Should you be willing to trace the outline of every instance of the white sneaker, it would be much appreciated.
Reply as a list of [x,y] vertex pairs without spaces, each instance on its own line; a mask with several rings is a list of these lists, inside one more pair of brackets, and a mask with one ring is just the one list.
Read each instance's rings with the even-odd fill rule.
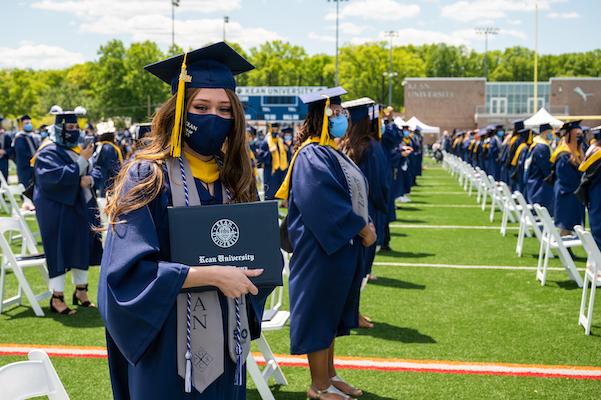
[[400,199],[401,202],[403,203],[407,203],[411,202],[411,199],[410,198],[406,196],[402,196]]

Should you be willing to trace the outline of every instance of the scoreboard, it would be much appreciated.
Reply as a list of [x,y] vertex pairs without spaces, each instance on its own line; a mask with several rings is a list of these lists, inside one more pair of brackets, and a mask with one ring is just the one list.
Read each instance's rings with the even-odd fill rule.
[[316,86],[242,86],[236,88],[236,92],[244,107],[246,117],[247,121],[286,122],[300,122],[306,118],[308,107],[299,98],[300,95],[324,89],[326,87]]

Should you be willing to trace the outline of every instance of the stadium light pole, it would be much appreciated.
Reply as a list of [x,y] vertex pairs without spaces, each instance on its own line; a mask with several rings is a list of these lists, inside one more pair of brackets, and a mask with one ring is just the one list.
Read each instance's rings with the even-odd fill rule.
[[533,92],[534,100],[533,98],[534,106],[534,112],[538,112],[538,2],[539,1],[535,0],[535,38],[534,61],[534,94]]
[[225,43],[226,39],[226,26],[229,22],[229,16],[224,16],[223,27],[223,40]]
[[499,28],[488,26],[490,27],[479,27],[475,28],[476,34],[484,35],[485,41],[484,64],[484,74],[486,79],[488,80],[488,59],[487,55],[488,51],[488,35],[497,35],[499,31]]
[[350,1],[348,0],[328,0],[328,2],[332,1],[336,3],[336,39],[335,72],[335,86],[338,86],[339,82],[339,3],[342,1]]
[[392,54],[393,46],[393,38],[399,36],[398,32],[393,30],[385,31],[385,37],[388,37],[390,39],[389,58],[389,68],[388,75],[388,105],[391,106],[392,104],[392,79],[395,74],[392,72],[393,60]]
[[181,0],[171,0],[172,10],[172,47],[176,46],[175,45],[175,43],[174,36],[175,38],[174,27],[174,19],[175,7],[179,7],[180,1]]

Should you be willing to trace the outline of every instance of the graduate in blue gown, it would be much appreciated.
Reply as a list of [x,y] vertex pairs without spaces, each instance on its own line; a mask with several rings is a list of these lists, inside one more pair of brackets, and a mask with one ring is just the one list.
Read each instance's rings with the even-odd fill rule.
[[343,381],[336,373],[333,363],[335,338],[349,334],[351,329],[356,328],[358,324],[359,293],[364,271],[365,249],[374,244],[376,239],[375,228],[369,221],[366,180],[358,167],[338,150],[334,139],[344,137],[348,126],[348,115],[341,105],[340,95],[347,92],[341,88],[334,88],[300,96],[302,101],[309,104],[308,115],[300,132],[299,140],[302,144],[295,154],[285,181],[276,196],[288,200],[288,231],[293,250],[290,266],[289,288],[291,317],[290,322],[291,354],[307,354],[313,382],[307,394],[310,399],[318,399],[328,393],[345,393],[353,397],[360,396],[362,392]]
[[386,173],[388,182],[389,189],[387,201],[387,217],[385,227],[385,235],[382,241],[381,250],[386,251],[390,251],[390,235],[389,224],[396,220],[396,209],[395,200],[399,191],[398,187],[402,182],[400,177],[402,173],[401,167],[404,162],[401,150],[402,134],[400,130],[391,120],[390,115],[384,120],[381,143],[387,160],[388,170]]
[[584,225],[585,209],[582,203],[576,197],[574,193],[580,184],[582,173],[578,169],[584,155],[581,148],[577,145],[577,139],[582,133],[579,123],[581,121],[575,121],[564,124],[562,128],[563,136],[558,146],[550,157],[553,164],[554,190],[554,215],[555,225],[560,228],[560,232],[563,236],[572,234],[574,225]]
[[[364,282],[370,278],[377,245],[382,245],[386,227],[387,217],[387,206],[389,187],[389,183],[386,176],[388,167],[385,154],[379,139],[381,126],[379,122],[379,108],[371,98],[366,97],[343,103],[341,105],[349,111],[351,124],[348,132],[341,142],[342,151],[361,169],[369,184],[368,203],[369,216],[376,229],[378,240],[373,245],[366,249],[364,278]],[[359,328],[374,328],[370,318],[360,314],[359,319]]]
[[112,122],[102,124],[98,124],[99,134],[94,157],[94,169],[99,177],[99,183],[96,188],[100,197],[105,197],[108,190],[119,171],[122,165],[124,160],[121,148],[115,144],[115,128]]
[[[8,181],[9,165],[9,159],[13,158],[14,150],[12,144],[12,139],[8,133],[0,126],[0,173],[2,173],[6,181]],[[0,125],[3,120],[2,116],[0,117]]]
[[73,305],[81,305],[85,307],[94,307],[87,297],[88,285],[88,269],[90,265],[99,265],[102,255],[101,235],[93,229],[99,227],[98,208],[93,191],[94,182],[89,161],[94,151],[91,145],[81,150],[78,144],[80,135],[77,117],[85,113],[84,109],[79,107],[74,111],[66,112],[54,105],[52,112],[55,116],[52,135],[40,148],[35,155],[33,162],[35,173],[35,185],[33,199],[36,209],[36,216],[40,231],[49,274],[49,288],[54,292],[50,302],[50,307],[53,312],[70,315],[76,312],[68,308],[64,301],[65,274],[70,269],[76,289],[73,295]]
[[592,131],[593,139],[584,160],[579,167],[579,171],[584,174],[580,185],[576,193],[579,198],[588,209],[589,223],[592,235],[598,247],[601,249],[601,129],[595,129]]
[[518,132],[520,136],[520,142],[515,151],[511,162],[512,172],[511,178],[512,180],[512,189],[525,195],[524,175],[525,163],[527,156],[529,147],[532,143],[532,133],[530,129],[524,128]]
[[538,204],[547,208],[551,216],[554,216],[553,203],[554,203],[553,186],[545,180],[551,173],[552,165],[550,160],[551,156],[551,148],[550,144],[554,139],[553,128],[548,124],[544,124],[539,126],[539,133],[534,136],[532,145],[529,150],[525,165],[526,199],[531,204]]
[[488,151],[488,164],[487,173],[493,177],[498,182],[501,178],[501,164],[499,159],[501,148],[505,134],[504,130],[502,125],[497,125],[494,130],[490,137]]
[[280,123],[272,123],[265,139],[261,144],[259,150],[259,158],[263,165],[263,176],[265,199],[270,200],[274,199],[274,195],[279,188],[285,176],[288,165],[287,149],[280,135]]
[[33,168],[30,164],[31,159],[35,153],[38,147],[33,137],[33,127],[31,119],[28,115],[25,115],[20,118],[23,128],[23,130],[17,133],[13,141],[14,154],[18,180],[26,188],[31,185],[33,178]]
[[[170,205],[186,206],[197,199],[199,205],[215,205],[227,202],[249,202],[258,199],[248,151],[243,107],[235,93],[234,74],[245,72],[254,67],[225,43],[221,42],[147,66],[147,70],[172,85],[173,95],[155,115],[148,145],[136,153],[122,169],[109,192],[109,201],[106,207],[109,224],[99,286],[99,308],[106,327],[109,369],[114,398],[118,400],[187,399],[207,400],[228,399],[241,400],[246,398],[244,353],[238,353],[238,346],[259,335],[264,302],[271,289],[257,289],[248,278],[258,276],[262,271],[219,266],[196,267],[171,262],[169,224],[167,209]],[[205,292],[214,299],[213,304],[197,303],[187,311],[183,289],[213,285],[217,289]],[[246,321],[241,321],[243,329],[231,329],[230,321],[236,321],[228,310],[235,300],[247,314]],[[193,323],[188,334],[185,325],[192,312],[204,314],[205,322]],[[175,118],[183,118],[181,125],[174,124]]]

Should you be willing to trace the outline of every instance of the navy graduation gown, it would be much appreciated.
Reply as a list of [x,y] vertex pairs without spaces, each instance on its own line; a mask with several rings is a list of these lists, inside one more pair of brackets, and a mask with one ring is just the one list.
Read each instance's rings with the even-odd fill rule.
[[598,174],[596,178],[593,180],[588,189],[588,213],[591,232],[598,247],[601,249],[601,174]]
[[294,165],[289,198],[288,229],[294,251],[291,259],[289,284],[291,317],[290,324],[291,354],[306,354],[329,348],[335,337],[349,334],[351,329],[358,326],[359,301],[365,250],[357,234],[365,225],[363,218],[353,212],[347,182],[338,161],[329,148],[315,144],[309,144],[299,152]]
[[382,135],[382,146],[388,159],[390,175],[390,181],[388,201],[388,221],[396,221],[396,212],[395,199],[403,194],[404,189],[402,165],[406,162],[405,160],[401,155],[399,147],[402,141],[401,132],[399,128],[393,124],[388,124]]
[[[235,364],[229,356],[227,345],[227,301],[222,293],[218,292],[223,317],[224,343],[224,373],[201,394],[193,388],[191,393],[184,393],[184,381],[177,373],[177,323],[176,300],[188,273],[189,266],[170,262],[170,249],[167,207],[172,204],[168,177],[165,169],[164,174],[165,184],[159,195],[146,206],[122,216],[125,223],[115,225],[115,230],[109,228],[101,270],[98,298],[100,312],[106,326],[108,361],[114,400],[191,399],[201,400],[226,399],[241,400],[246,398],[246,387],[234,385]],[[261,289],[258,296],[247,296],[247,309],[252,339],[259,336],[264,304],[271,290]],[[222,204],[220,183],[215,183],[215,197],[211,196],[199,180],[195,181],[202,205]],[[129,190],[135,183],[148,176],[150,170],[147,162],[131,167],[129,178],[124,191]]]
[[116,149],[108,143],[102,144],[94,161],[95,176],[97,174],[98,178],[95,187],[101,197],[105,196],[107,190],[118,173],[121,166],[121,163]]
[[0,156],[0,171],[4,176],[8,182],[9,166],[9,159],[13,157],[14,151],[13,153],[12,140],[8,133],[4,133],[0,135],[0,148],[6,152]]
[[555,162],[555,168],[556,180],[554,184],[554,218],[556,226],[562,229],[569,230],[573,230],[575,225],[583,225],[585,214],[585,209],[582,203],[578,201],[574,193],[580,183],[582,173],[578,171],[578,167],[570,162],[570,152],[564,152],[559,155]]
[[80,173],[78,164],[72,160],[65,148],[52,143],[43,148],[37,155],[35,165],[35,172],[36,180],[34,190],[33,201],[36,208],[36,215],[41,235],[50,278],[62,275],[71,268],[86,270],[92,265],[98,265],[102,256],[102,246],[100,234],[92,230],[93,226],[99,226],[97,214],[97,206],[94,196],[86,203],[84,192],[80,186]]
[[34,171],[30,164],[31,159],[34,154],[31,150],[32,146],[34,150],[38,147],[30,133],[19,132],[14,139],[14,150],[17,173],[19,183],[23,184],[27,188],[30,184],[33,178]]
[[385,159],[384,151],[381,145],[378,141],[371,139],[369,146],[366,148],[358,165],[365,176],[369,184],[368,205],[369,215],[376,228],[377,241],[366,250],[365,269],[364,276],[370,274],[375,256],[376,245],[383,245],[387,221],[387,204],[389,187],[386,175],[386,171],[387,165]]
[[547,209],[552,217],[554,214],[554,201],[553,186],[543,180],[551,174],[552,166],[550,161],[551,153],[549,146],[539,143],[533,147],[528,156],[530,160],[530,164],[525,176],[526,178],[526,189],[527,199],[530,204],[539,204]]
[[489,145],[487,162],[488,166],[487,169],[487,173],[492,176],[496,181],[500,181],[500,166],[498,161],[500,146],[501,145],[500,140],[496,137],[492,137],[490,140]]

